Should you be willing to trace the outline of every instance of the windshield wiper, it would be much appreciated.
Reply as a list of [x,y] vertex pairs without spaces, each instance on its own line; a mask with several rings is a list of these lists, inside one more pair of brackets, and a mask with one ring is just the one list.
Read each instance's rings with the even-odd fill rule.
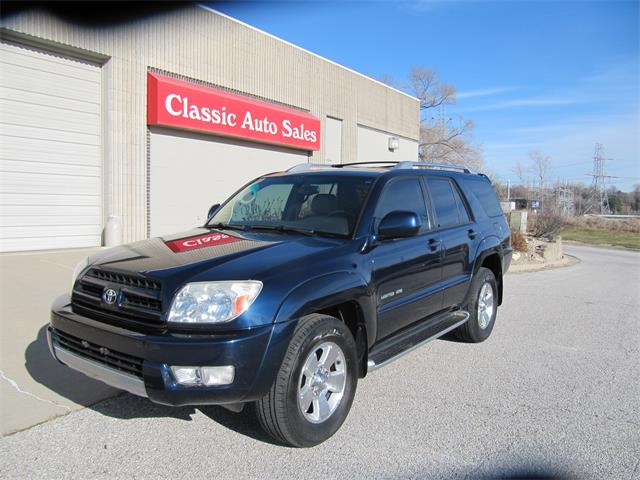
[[250,227],[246,225],[232,224],[227,224],[220,222],[219,223],[206,225],[207,228],[224,229],[240,230],[245,231],[249,229]]
[[251,228],[256,230],[260,229],[277,231],[285,233],[289,232],[300,233],[305,235],[312,236],[316,235],[316,232],[312,229],[308,229],[302,228],[283,225],[252,225]]

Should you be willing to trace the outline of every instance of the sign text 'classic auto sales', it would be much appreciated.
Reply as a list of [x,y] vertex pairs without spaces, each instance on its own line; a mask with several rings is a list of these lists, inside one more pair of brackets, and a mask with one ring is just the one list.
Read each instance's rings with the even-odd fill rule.
[[249,139],[274,144],[309,150],[318,150],[320,142],[320,120],[306,113],[246,97],[148,72],[147,113],[148,125],[159,125]]

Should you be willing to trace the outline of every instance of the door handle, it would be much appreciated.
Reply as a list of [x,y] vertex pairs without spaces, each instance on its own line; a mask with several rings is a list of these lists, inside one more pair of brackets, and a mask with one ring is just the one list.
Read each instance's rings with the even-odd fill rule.
[[475,230],[471,229],[468,230],[468,235],[470,239],[474,239],[477,235],[477,232]]
[[431,250],[434,251],[440,246],[441,242],[440,240],[433,238],[428,240],[428,244]]

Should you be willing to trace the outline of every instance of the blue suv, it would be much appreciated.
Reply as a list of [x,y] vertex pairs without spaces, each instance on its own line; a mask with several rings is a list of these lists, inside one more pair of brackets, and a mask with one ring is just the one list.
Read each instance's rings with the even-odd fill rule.
[[254,402],[259,422],[274,439],[286,445],[306,447],[322,443],[339,429],[351,408],[358,380],[420,345],[450,332],[465,342],[482,342],[490,336],[503,295],[503,277],[511,260],[510,232],[489,179],[464,167],[416,162],[376,162],[338,165],[301,165],[284,172],[265,175],[244,186],[222,205],[213,205],[206,225],[184,233],[119,246],[88,258],[75,269],[71,294],[61,297],[53,304],[48,335],[51,352],[58,361],[113,386],[165,405],[220,404],[236,412]]

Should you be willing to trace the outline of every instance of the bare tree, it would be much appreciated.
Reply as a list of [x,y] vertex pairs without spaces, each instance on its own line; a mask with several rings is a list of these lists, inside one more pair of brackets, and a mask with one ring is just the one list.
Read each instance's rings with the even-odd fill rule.
[[515,174],[518,179],[519,184],[524,185],[525,181],[525,178],[528,168],[520,162],[517,162],[511,169],[511,171]]
[[463,163],[478,169],[482,167],[482,161],[481,152],[479,148],[471,143],[471,134],[473,127],[473,121],[469,120],[462,120],[457,124],[452,125],[448,124],[442,125],[427,121],[421,122],[420,134],[419,155],[421,160],[433,162],[454,163]]
[[420,109],[425,110],[432,109],[450,103],[455,103],[455,98],[456,90],[454,86],[442,83],[435,72],[420,66],[413,66],[409,76],[411,92],[420,100]]
[[531,170],[535,176],[538,183],[538,185],[541,190],[546,187],[551,170],[552,164],[551,158],[537,151],[532,151],[528,154],[531,160]]
[[546,187],[551,170],[552,163],[551,158],[537,151],[532,151],[528,154],[531,160],[531,170],[535,176],[538,186],[538,197],[542,202],[541,211],[545,210]]
[[377,78],[378,81],[393,88],[399,89],[402,88],[402,87],[396,79],[392,76],[387,74],[383,74]]
[[480,148],[472,144],[473,121],[460,118],[445,118],[444,107],[455,103],[455,87],[441,82],[435,72],[420,66],[414,66],[410,72],[408,89],[420,100],[421,122],[420,127],[419,156],[422,161],[450,163],[464,163],[479,169],[483,164]]

